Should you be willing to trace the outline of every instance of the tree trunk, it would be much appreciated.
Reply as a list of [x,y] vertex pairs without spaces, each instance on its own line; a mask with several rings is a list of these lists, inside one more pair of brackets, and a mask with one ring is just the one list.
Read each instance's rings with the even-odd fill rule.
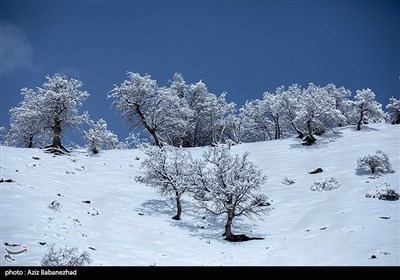
[[32,148],[33,146],[33,137],[35,136],[31,135],[29,138],[29,140],[27,148]]
[[392,123],[393,124],[400,124],[400,114],[398,114],[396,118]]
[[307,125],[308,137],[309,137],[311,141],[315,142],[316,139],[315,138],[313,135],[313,133],[311,125],[311,121],[307,121]]
[[176,200],[177,214],[173,217],[172,218],[172,219],[179,220],[180,220],[181,213],[182,211],[181,206],[180,197],[177,191],[176,193]]
[[142,123],[146,129],[152,136],[155,142],[155,145],[161,148],[162,147],[164,146],[157,133],[157,130],[149,125],[144,114],[141,110],[141,108],[139,104],[135,104],[135,108],[136,112],[139,116]]
[[275,140],[281,138],[281,131],[279,121],[279,117],[277,116],[272,115],[273,121],[274,119],[275,129]]
[[56,118],[55,119],[55,123],[53,128],[53,132],[54,134],[52,147],[56,148],[60,148],[63,149],[63,147],[61,143],[61,134],[62,130],[61,125],[61,121],[58,117]]
[[375,172],[375,167],[371,167],[371,170],[374,175]]
[[227,240],[231,240],[233,236],[232,231],[232,224],[234,216],[235,216],[232,210],[231,209],[228,213],[228,218],[225,226],[225,230],[224,235]]
[[155,130],[152,129],[149,131],[153,138],[155,142],[155,145],[161,148],[162,147],[164,146],[157,133]]
[[304,138],[304,133],[299,130],[296,126],[293,121],[291,123],[293,127],[298,134],[298,137],[296,137],[301,139]]
[[364,116],[364,111],[365,110],[361,109],[360,114],[360,118],[357,123],[357,127],[356,130],[361,130],[361,126]]

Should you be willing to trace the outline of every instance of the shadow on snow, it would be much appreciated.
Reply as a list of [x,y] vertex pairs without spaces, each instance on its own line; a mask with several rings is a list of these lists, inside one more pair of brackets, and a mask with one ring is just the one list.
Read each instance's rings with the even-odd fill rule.
[[[170,219],[169,222],[171,226],[176,227],[189,232],[189,236],[198,237],[202,239],[231,243],[233,242],[227,242],[222,235],[224,233],[225,219],[226,219],[225,215],[217,216],[212,215],[199,208],[192,202],[185,200],[181,200],[182,210],[181,220],[173,220],[172,217],[176,214],[175,202],[175,198],[170,198],[166,199],[153,199],[143,202],[140,209],[145,215],[154,216],[164,215]],[[235,217],[232,230],[235,234],[251,234],[254,232],[251,229],[256,227],[256,224],[250,222],[240,217]],[[267,235],[265,234],[256,234],[257,236],[264,237]]]

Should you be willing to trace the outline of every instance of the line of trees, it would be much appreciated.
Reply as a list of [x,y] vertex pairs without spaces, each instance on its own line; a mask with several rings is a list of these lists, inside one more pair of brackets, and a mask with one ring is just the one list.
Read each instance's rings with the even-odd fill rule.
[[[153,144],[160,147],[170,145],[178,147],[191,147],[211,145],[230,141],[236,143],[261,141],[284,138],[295,134],[309,145],[316,141],[315,135],[320,135],[327,130],[338,126],[355,125],[359,131],[364,123],[391,120],[393,124],[400,123],[400,101],[392,97],[387,105],[388,113],[383,112],[382,105],[375,100],[375,95],[371,89],[358,90],[351,101],[351,90],[331,84],[320,86],[311,83],[304,88],[297,84],[279,87],[273,92],[264,92],[262,99],[249,100],[239,109],[234,102],[227,102],[225,92],[218,96],[210,92],[203,81],[188,85],[180,73],[176,73],[168,86],[161,86],[148,74],[142,76],[138,73],[128,72],[127,77],[120,85],[115,85],[108,95],[119,114],[124,117],[129,127],[143,132]],[[32,147],[47,147],[67,152],[61,141],[64,128],[80,129],[82,124],[88,124],[91,130],[82,133],[89,149],[95,153],[99,150],[127,146],[118,142],[116,135],[109,131],[105,120],[91,121],[87,112],[78,113],[84,102],[90,94],[81,90],[83,82],[58,74],[51,77],[47,76],[43,86],[32,89],[25,88],[21,90],[23,98],[19,106],[10,109],[10,127],[2,130],[3,144],[11,146]]]

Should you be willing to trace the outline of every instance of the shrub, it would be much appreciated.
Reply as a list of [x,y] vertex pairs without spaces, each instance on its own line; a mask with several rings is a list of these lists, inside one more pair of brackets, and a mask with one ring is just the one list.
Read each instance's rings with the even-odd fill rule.
[[41,261],[41,266],[84,266],[90,264],[92,261],[89,253],[85,251],[80,253],[78,247],[69,248],[67,247],[56,250],[53,243]]
[[314,182],[313,186],[310,187],[311,191],[320,191],[318,192],[325,191],[330,191],[336,189],[340,187],[340,185],[336,179],[337,178],[332,177],[330,178],[325,178],[321,180]]
[[285,177],[282,182],[282,184],[289,185],[295,184],[296,180],[288,177]]
[[48,206],[48,209],[53,210],[55,212],[60,212],[62,207],[60,203],[56,200],[52,201]]
[[359,157],[357,160],[358,167],[359,169],[366,168],[370,169],[372,173],[378,172],[379,173],[391,173],[395,172],[392,168],[391,164],[390,164],[388,155],[379,149],[375,154],[371,155],[372,154],[365,155],[367,156]]
[[392,201],[399,200],[400,196],[398,192],[394,187],[387,183],[382,183],[384,184],[377,185],[373,187],[370,191],[366,193],[366,197],[369,198],[377,198],[381,200],[385,200]]

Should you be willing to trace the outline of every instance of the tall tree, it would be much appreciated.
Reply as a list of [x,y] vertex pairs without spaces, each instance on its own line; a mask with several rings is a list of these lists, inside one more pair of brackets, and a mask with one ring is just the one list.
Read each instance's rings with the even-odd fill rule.
[[313,135],[319,131],[324,131],[326,126],[327,121],[342,119],[344,119],[340,111],[336,109],[336,105],[334,97],[330,96],[325,88],[310,83],[308,87],[304,90],[302,95],[300,99],[300,108],[297,114],[295,121],[306,131],[307,135],[305,144],[309,145],[313,144],[317,139]]
[[197,162],[193,172],[197,177],[196,183],[198,188],[195,198],[204,209],[215,215],[226,215],[225,231],[224,234],[227,240],[235,241],[235,236],[232,232],[233,221],[235,217],[244,216],[249,218],[256,217],[261,218],[261,215],[266,213],[269,209],[270,204],[266,195],[259,192],[262,184],[266,181],[266,177],[260,171],[255,164],[248,159],[249,154],[245,153],[241,158],[237,155],[230,155],[227,147],[222,145],[210,148],[204,155],[205,165]]
[[143,76],[137,73],[127,72],[128,79],[122,82],[120,86],[115,85],[108,96],[110,98],[114,98],[113,104],[115,105],[118,111],[127,121],[130,126],[144,128],[153,138],[155,145],[162,147],[168,140],[168,132],[173,131],[174,127],[179,126],[182,121],[179,113],[180,109],[179,97],[171,92],[168,88],[163,87],[159,88],[156,81],[147,74]]
[[361,130],[361,125],[369,120],[374,121],[379,121],[383,119],[384,112],[382,110],[382,105],[375,100],[375,95],[370,88],[366,88],[368,89],[357,90],[352,103],[355,108],[356,112],[358,113],[357,130]]
[[389,110],[389,114],[391,115],[392,119],[392,124],[400,124],[400,101],[393,97],[392,96],[389,100],[389,104],[385,107]]
[[20,91],[23,98],[18,107],[14,107],[10,109],[10,128],[5,135],[5,144],[13,146],[20,146],[30,148],[36,146],[46,145],[48,138],[47,128],[41,114],[42,108],[42,103],[41,96],[38,96],[34,90],[26,88],[24,88]]
[[70,127],[75,128],[87,119],[88,117],[87,113],[80,115],[78,110],[82,106],[84,101],[90,96],[86,91],[79,90],[84,85],[81,81],[74,79],[69,79],[65,76],[57,73],[53,77],[46,76],[47,81],[44,83],[42,88],[38,88],[38,94],[42,97],[43,107],[40,113],[45,121],[46,126],[51,128],[53,132],[53,142],[50,147],[67,151],[63,146],[61,142],[62,136],[62,131],[64,127]]
[[296,122],[297,117],[300,110],[300,101],[302,97],[302,90],[301,86],[297,84],[292,84],[294,85],[289,86],[287,90],[283,91],[281,94],[281,101],[282,109],[284,112],[284,118],[291,128],[298,134],[298,138],[304,138],[304,133],[298,126]]
[[86,91],[79,90],[84,85],[81,81],[74,79],[68,79],[66,76],[56,73],[52,77],[46,76],[47,80],[42,87],[38,87],[36,91],[32,89],[23,89],[22,92],[24,98],[19,107],[10,109],[11,115],[11,132],[16,126],[16,133],[25,138],[28,147],[33,145],[33,137],[38,134],[42,134],[51,131],[53,140],[49,147],[53,148],[55,152],[58,151],[67,152],[61,142],[63,128],[68,127],[75,128],[87,119],[87,113],[80,115],[78,110],[89,95]]

